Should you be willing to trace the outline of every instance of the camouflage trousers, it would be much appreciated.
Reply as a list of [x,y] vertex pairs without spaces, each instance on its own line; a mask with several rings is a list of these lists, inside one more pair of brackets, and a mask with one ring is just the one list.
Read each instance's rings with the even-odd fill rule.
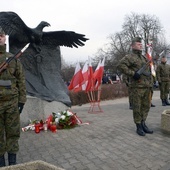
[[132,90],[131,92],[131,87],[128,87],[128,91],[129,99],[129,103],[133,104],[131,103],[133,103],[132,99],[133,101]]
[[159,86],[160,92],[160,98],[164,100],[164,99],[168,99],[169,89],[170,87],[170,83],[168,82],[161,82],[161,85]]
[[132,88],[131,90],[132,96],[133,100],[132,98],[133,104],[132,103],[133,107],[133,118],[135,123],[141,123],[142,119],[143,120],[145,121],[148,115],[149,109],[150,111],[151,101],[151,88]]
[[11,153],[15,153],[19,150],[19,146],[18,141],[20,137],[20,115],[18,109],[18,99],[16,98],[13,99],[8,101],[0,101],[0,156],[4,154],[5,154],[5,152]]

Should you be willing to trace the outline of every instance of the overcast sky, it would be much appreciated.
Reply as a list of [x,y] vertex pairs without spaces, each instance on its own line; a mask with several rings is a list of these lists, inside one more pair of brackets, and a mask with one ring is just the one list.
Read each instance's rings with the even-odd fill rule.
[[166,32],[166,36],[168,41],[170,40],[170,20],[169,22],[170,14],[170,4],[169,0],[144,0],[140,1],[136,0],[1,0],[0,11],[12,11],[17,13],[25,23],[28,26],[32,28],[36,27],[41,21],[46,21],[51,24],[51,27],[43,29],[46,31],[57,31],[61,30],[72,31],[79,33],[85,34],[90,40],[86,42],[85,46],[77,48],[79,49],[74,48],[62,47],[61,49],[61,53],[64,59],[68,63],[74,63],[80,61],[84,61],[88,59],[88,56],[93,57],[97,51],[109,42],[108,36],[122,30],[122,24],[124,23],[124,19],[126,15],[130,15],[131,13],[155,15],[160,21]]

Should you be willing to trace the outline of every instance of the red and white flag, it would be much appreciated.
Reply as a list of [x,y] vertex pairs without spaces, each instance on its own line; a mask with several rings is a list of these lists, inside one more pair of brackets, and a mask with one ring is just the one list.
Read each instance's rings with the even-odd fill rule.
[[104,68],[105,58],[101,61],[99,61],[98,65],[93,75],[93,77],[95,85],[95,88],[97,91],[102,82],[103,72],[104,74]]
[[82,70],[79,63],[77,63],[75,70],[74,76],[73,77],[71,81],[69,86],[68,87],[69,90],[73,90],[75,92],[81,91],[82,89],[82,85],[84,78],[83,80]]
[[153,62],[151,59],[152,59],[152,52],[153,48],[152,50],[152,44],[148,44],[147,47],[147,51],[146,55],[149,61],[150,60],[151,60],[150,64],[151,70],[151,74],[155,77],[156,76],[156,72],[154,67]]
[[89,56],[89,60],[88,73],[88,82],[86,88],[86,92],[91,91],[94,89],[93,75],[93,70],[91,62],[91,58]]
[[88,83],[88,62],[86,61],[83,67],[82,72],[83,78],[84,80],[82,86],[82,90],[84,91],[85,90]]

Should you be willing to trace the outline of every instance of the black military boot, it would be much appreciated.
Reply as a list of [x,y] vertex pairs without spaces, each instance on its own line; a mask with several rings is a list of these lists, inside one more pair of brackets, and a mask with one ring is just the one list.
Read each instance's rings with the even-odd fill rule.
[[155,107],[155,105],[151,103],[151,107]]
[[145,133],[153,134],[152,133],[154,132],[148,128],[145,123],[145,121],[141,121],[142,128]]
[[162,101],[162,106],[166,106],[165,100],[163,98]]
[[169,104],[168,99],[165,99],[165,103],[166,105],[170,105],[170,102]]
[[5,165],[5,159],[3,154],[1,157],[0,155],[0,167],[4,167]]
[[141,136],[145,136],[145,132],[144,132],[141,124],[139,123],[140,124],[136,123],[136,127],[137,127],[136,133]]
[[16,161],[16,154],[12,153],[8,153],[8,156],[9,166],[12,165],[16,165],[17,164]]

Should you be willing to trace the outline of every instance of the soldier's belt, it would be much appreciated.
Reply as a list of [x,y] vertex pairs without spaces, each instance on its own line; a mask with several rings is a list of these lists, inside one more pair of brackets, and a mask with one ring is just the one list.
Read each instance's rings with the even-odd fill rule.
[[11,89],[11,80],[0,80],[0,90],[5,89]]
[[11,89],[11,86],[0,86],[0,90],[7,89]]
[[11,86],[12,82],[11,84],[11,80],[0,80],[0,86],[6,86],[4,87],[8,86]]

